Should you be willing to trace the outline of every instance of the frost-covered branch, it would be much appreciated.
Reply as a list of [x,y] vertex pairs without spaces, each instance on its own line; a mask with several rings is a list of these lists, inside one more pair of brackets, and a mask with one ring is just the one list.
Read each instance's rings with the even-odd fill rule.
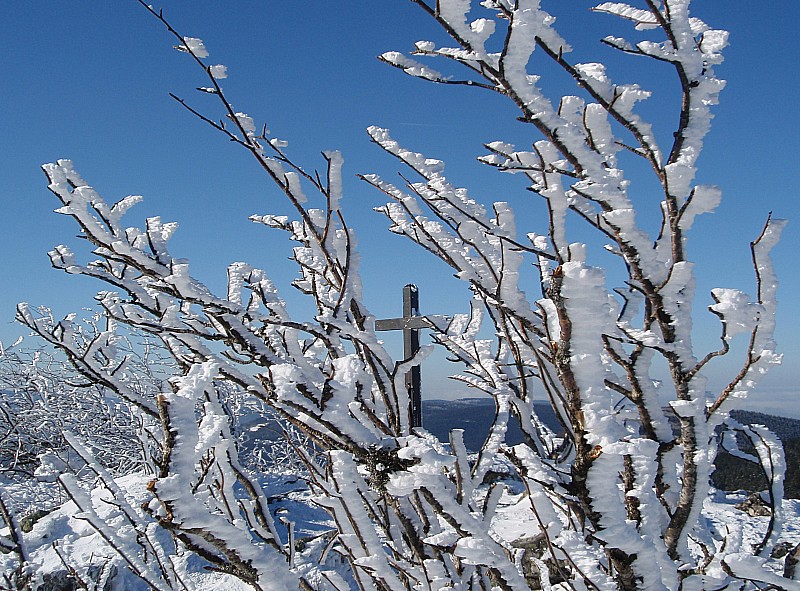
[[[542,136],[527,153],[499,140],[485,144],[491,153],[481,160],[500,170],[524,175],[547,204],[546,235],[524,230],[535,248],[516,248],[517,262],[509,269],[502,243],[514,246],[517,232],[509,206],[501,204],[505,226],[499,231],[465,189],[455,189],[443,177],[441,163],[403,148],[382,130],[371,130],[372,140],[413,169],[423,182],[409,181],[405,192],[372,175],[364,178],[394,200],[383,209],[395,232],[402,233],[451,265],[478,295],[499,338],[493,364],[504,374],[513,408],[524,408],[537,380],[567,429],[570,453],[557,461],[545,454],[542,459],[579,508],[582,526],[592,531],[620,588],[633,588],[653,570],[668,589],[692,574],[667,563],[691,561],[689,538],[697,526],[707,488],[716,425],[727,416],[723,404],[743,397],[754,388],[757,374],[779,359],[774,353],[774,276],[768,254],[784,222],[770,222],[754,245],[754,263],[760,288],[757,303],[735,290],[714,290],[711,311],[723,322],[722,348],[697,359],[691,344],[694,268],[688,258],[687,235],[697,215],[713,211],[722,197],[718,188],[693,184],[696,163],[723,83],[712,69],[721,62],[728,35],[689,15],[689,1],[645,2],[645,9],[609,1],[594,10],[632,21],[639,30],[649,29],[663,37],[633,45],[618,37],[603,41],[627,54],[671,64],[682,94],[678,122],[668,153],[660,149],[651,125],[635,112],[636,104],[650,95],[635,84],[612,83],[601,63],[569,63],[570,48],[538,0],[469,2],[441,0],[434,5],[414,0],[455,43],[455,47],[439,47],[432,41],[416,42],[413,55],[455,62],[492,89],[508,97]],[[626,180],[617,153],[623,146],[647,160],[663,193],[657,212],[664,216],[661,232],[653,239],[638,225],[636,211],[653,205]],[[612,243],[609,250],[621,258],[627,276],[624,289],[608,289],[605,273],[586,264],[586,247],[568,239],[566,219],[571,212]],[[730,351],[729,340],[744,330],[751,334],[745,367],[716,398],[707,398],[702,368]],[[529,72],[534,52],[541,52],[572,77],[585,96],[565,96],[552,103],[544,90],[548,73],[538,60],[539,71]],[[527,295],[497,286],[519,282],[523,256],[540,272],[541,296],[531,307]],[[412,76],[442,84],[452,79],[395,51],[381,57]],[[664,546],[653,545],[647,552],[659,565],[649,564],[637,539],[647,524],[661,523]],[[488,376],[486,362],[461,354],[471,376]],[[542,443],[532,449],[553,450],[519,410],[524,432]],[[472,379],[466,382],[499,398],[496,381]],[[666,381],[654,375],[660,362],[669,369]],[[635,503],[618,499],[619,489],[636,499]],[[667,418],[672,414],[679,428],[674,432]],[[664,399],[671,399],[669,412],[662,409]],[[645,453],[647,461],[630,461]],[[616,137],[620,129],[630,137]]]
[[[689,14],[689,0],[643,1],[643,8],[608,1],[595,8],[649,32],[637,45],[616,37],[603,40],[627,58],[648,59],[672,66],[681,97],[675,133],[660,139],[636,107],[651,94],[634,83],[614,83],[603,64],[570,62],[571,48],[539,0],[411,0],[442,27],[453,48],[417,41],[411,57],[389,51],[380,58],[408,74],[435,83],[492,90],[510,99],[533,134],[528,151],[499,140],[487,142],[482,162],[499,171],[521,175],[545,204],[543,220],[518,219],[508,202],[484,204],[445,175],[443,162],[404,147],[385,130],[371,126],[370,139],[406,169],[401,188],[375,175],[360,176],[391,200],[378,210],[389,220],[390,231],[405,236],[446,263],[474,294],[468,312],[432,326],[433,338],[460,365],[456,379],[494,399],[493,424],[481,449],[467,450],[457,430],[445,444],[412,425],[404,376],[426,356],[394,360],[375,334],[375,322],[363,300],[354,237],[343,212],[343,156],[324,151],[324,173],[314,172],[291,159],[287,145],[232,105],[224,90],[225,66],[207,64],[209,50],[199,38],[181,36],[160,11],[138,1],[163,24],[203,74],[202,97],[215,101],[209,112],[173,95],[188,112],[248,152],[293,215],[254,214],[250,220],[288,235],[298,274],[292,285],[313,303],[312,318],[294,318],[266,272],[241,261],[229,265],[227,292],[219,296],[191,275],[188,261],[171,255],[168,244],[178,225],[150,217],[142,228],[122,226],[121,218],[140,198],[131,196],[110,207],[65,160],[45,166],[51,190],[93,249],[88,264],[64,245],[51,252],[56,268],[102,280],[111,288],[97,298],[111,322],[107,328],[82,339],[73,316],[56,323],[20,306],[21,321],[65,352],[77,371],[159,422],[157,473],[149,482],[144,514],[118,504],[135,530],[148,520],[171,534],[177,546],[256,588],[465,589],[668,590],[734,587],[754,580],[777,584],[765,564],[781,527],[782,457],[776,440],[760,427],[747,430],[768,480],[773,516],[757,549],[759,563],[747,561],[732,540],[715,536],[702,517],[714,458],[729,411],[754,390],[758,376],[779,360],[773,343],[776,282],[769,255],[784,223],[771,218],[752,248],[758,287],[756,302],[735,289],[714,289],[710,311],[722,324],[721,346],[701,355],[692,344],[695,274],[688,237],[696,216],[714,211],[722,196],[718,187],[695,184],[696,165],[723,82],[714,74],[728,37]],[[242,464],[223,390],[227,383],[264,405],[305,438],[292,443],[318,505],[330,514],[335,532],[320,555],[285,547],[257,475]],[[156,393],[131,386],[128,358],[117,349],[119,325],[151,334],[172,358],[171,373]],[[739,334],[750,335],[743,368],[721,392],[709,394],[703,370],[734,349],[728,343]],[[64,482],[91,522],[145,579],[149,576],[134,560],[141,547],[124,550],[75,481]],[[655,199],[625,175],[626,151],[646,160],[657,188]],[[578,94],[550,99],[548,68],[571,76]],[[575,236],[572,221],[609,243],[601,257]],[[564,431],[554,432],[536,412],[534,399],[548,399]],[[467,72],[455,78],[418,61],[434,58]],[[332,548],[348,562],[347,580],[325,562]],[[655,237],[639,224],[641,214],[663,220]],[[516,420],[525,442],[510,448],[505,437]],[[609,258],[617,268],[608,271],[592,264]],[[122,492],[96,470],[117,500]],[[523,532],[508,526],[510,519],[528,524]]]

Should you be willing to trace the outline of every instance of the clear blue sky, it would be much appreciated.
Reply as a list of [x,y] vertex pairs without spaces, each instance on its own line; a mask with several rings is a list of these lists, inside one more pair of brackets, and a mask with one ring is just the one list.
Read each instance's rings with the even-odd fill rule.
[[[129,194],[143,194],[146,202],[130,212],[127,223],[139,226],[147,216],[158,215],[181,224],[172,246],[173,255],[190,258],[196,275],[221,293],[227,264],[240,259],[265,268],[289,297],[294,270],[287,260],[291,248],[282,235],[246,221],[249,214],[285,212],[280,198],[247,155],[186,113],[167,94],[173,91],[216,117],[211,98],[192,90],[204,82],[185,55],[170,49],[174,39],[133,0],[39,0],[0,5],[0,38],[4,55],[0,147],[0,245],[2,249],[0,293],[0,340],[7,344],[24,331],[13,323],[14,307],[19,301],[48,305],[60,315],[91,305],[98,284],[52,270],[45,252],[58,243],[77,244],[74,223],[51,212],[56,206],[38,166],[59,158],[72,158],[81,174],[111,202]],[[186,35],[203,38],[211,54],[208,63],[224,63],[230,71],[224,86],[235,106],[290,142],[290,154],[309,169],[323,166],[319,150],[340,149],[346,159],[346,212],[360,239],[368,307],[381,318],[398,314],[401,285],[412,282],[420,284],[423,313],[451,313],[466,310],[466,291],[440,263],[385,230],[385,220],[370,210],[384,202],[381,196],[354,177],[356,173],[379,172],[391,178],[398,166],[368,142],[364,129],[372,123],[389,128],[406,146],[446,160],[453,182],[467,186],[483,201],[506,200],[520,208],[519,227],[542,232],[547,227],[534,217],[536,206],[521,180],[504,178],[474,163],[483,142],[510,139],[522,146],[538,138],[514,121],[515,112],[499,98],[473,89],[434,86],[405,76],[374,58],[386,50],[408,50],[417,39],[442,39],[436,27],[409,0],[310,0],[306,2],[167,0],[162,5],[174,25]],[[725,200],[716,214],[699,219],[692,232],[689,253],[699,266],[698,311],[706,308],[708,289],[718,286],[754,290],[747,243],[757,235],[769,210],[793,221],[775,255],[781,283],[778,341],[786,361],[764,383],[765,401],[780,402],[784,413],[800,414],[800,403],[794,394],[800,379],[800,319],[796,311],[800,281],[796,273],[800,220],[796,189],[798,126],[798,55],[793,28],[800,15],[796,0],[776,0],[764,4],[743,1],[695,0],[692,12],[714,26],[731,31],[731,44],[717,73],[728,81],[700,165],[699,181],[721,185]],[[580,61],[606,61],[619,82],[639,81],[657,94],[650,109],[659,130],[668,131],[674,118],[674,76],[635,59],[624,59],[595,42],[603,35],[621,30],[613,18],[588,14],[591,3],[579,0],[543,3],[560,17],[562,35],[575,44]],[[440,360],[425,365],[427,397],[446,395]],[[698,342],[715,346],[716,326],[698,319]]]

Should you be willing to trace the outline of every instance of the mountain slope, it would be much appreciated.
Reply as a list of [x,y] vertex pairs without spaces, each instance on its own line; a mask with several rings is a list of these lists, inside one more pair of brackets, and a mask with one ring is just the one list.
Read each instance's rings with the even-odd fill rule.
[[[423,400],[423,426],[441,441],[448,442],[450,429],[463,429],[465,445],[471,450],[478,450],[485,440],[492,422],[495,408],[493,400],[488,398],[468,398],[456,400]],[[764,425],[777,435],[784,444],[787,460],[785,487],[786,498],[800,498],[800,420],[748,411],[733,411],[732,416],[742,424],[757,424]],[[764,478],[757,465],[721,452],[716,461],[716,470],[713,475],[713,482],[716,487],[725,490],[745,490],[750,491],[763,490],[766,486]],[[556,432],[563,430],[550,406],[543,402],[534,403],[534,408],[544,423]],[[522,434],[517,424],[512,421],[509,428],[507,442],[512,445],[522,442]]]

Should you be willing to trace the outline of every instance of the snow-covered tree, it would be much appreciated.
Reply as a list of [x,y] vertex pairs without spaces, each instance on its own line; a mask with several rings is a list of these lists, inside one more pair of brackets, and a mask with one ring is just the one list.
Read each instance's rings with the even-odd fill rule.
[[[696,166],[723,83],[714,75],[728,36],[689,14],[689,0],[642,0],[639,7],[609,1],[594,9],[624,19],[648,38],[634,43],[617,36],[602,41],[631,59],[657,60],[673,67],[680,97],[678,125],[663,138],[636,111],[650,94],[636,84],[612,81],[603,64],[570,62],[570,47],[538,0],[411,0],[451,37],[451,47],[419,40],[412,53],[386,52],[383,61],[425,81],[489,90],[510,99],[536,135],[529,150],[492,140],[483,163],[522,176],[546,204],[547,218],[516,220],[508,203],[481,204],[445,177],[443,162],[401,147],[385,129],[370,128],[371,139],[414,175],[400,187],[372,174],[361,177],[392,200],[382,209],[391,227],[446,263],[474,294],[469,312],[431,325],[435,340],[462,365],[458,379],[495,399],[497,413],[489,436],[477,455],[468,454],[460,431],[452,431],[448,446],[412,425],[404,376],[423,358],[394,360],[375,334],[375,320],[363,301],[352,232],[342,213],[342,155],[326,151],[324,173],[308,174],[254,118],[233,108],[221,86],[225,68],[211,63],[202,40],[179,35],[157,10],[145,5],[177,39],[178,45],[206,74],[203,91],[218,97],[223,119],[204,114],[183,99],[180,104],[245,149],[293,208],[294,216],[254,215],[251,220],[288,233],[300,275],[293,285],[315,303],[314,318],[293,318],[265,272],[241,261],[229,266],[227,294],[212,294],[166,246],[177,225],[149,217],[143,229],[123,225],[122,218],[140,197],[128,197],[111,206],[64,160],[44,166],[52,191],[94,248],[95,261],[84,263],[65,245],[51,252],[53,265],[70,273],[94,277],[110,285],[98,298],[112,324],[90,341],[75,345],[71,318],[51,326],[21,305],[18,318],[67,352],[76,369],[161,423],[161,459],[142,510],[123,503],[111,477],[101,475],[132,531],[113,531],[93,508],[93,500],[68,477],[63,482],[89,520],[153,589],[181,588],[180,572],[150,528],[155,523],[172,534],[178,548],[259,589],[588,589],[659,590],[775,587],[800,590],[800,582],[777,575],[769,555],[780,534],[784,455],[777,439],[764,429],[739,426],[729,416],[778,358],[773,341],[776,283],[769,255],[785,223],[770,218],[751,246],[758,291],[753,298],[735,289],[713,289],[708,310],[720,320],[719,348],[700,352],[692,344],[695,281],[688,235],[696,216],[713,211],[722,197],[717,187],[695,184]],[[232,382],[271,408],[308,440],[295,449],[304,460],[316,502],[332,516],[336,531],[300,552],[282,542],[257,476],[242,467],[219,386]],[[729,431],[749,437],[768,478],[773,517],[756,548],[743,547],[737,532],[715,529],[703,516],[713,458],[720,445],[735,446]],[[177,369],[168,387],[153,398],[128,387],[126,357],[114,348],[116,323],[150,333],[172,354]],[[745,364],[719,392],[709,392],[703,369],[727,353],[735,336],[746,340]],[[618,266],[613,275],[586,262],[595,259],[567,230],[570,217],[601,238]],[[643,161],[660,190],[641,193],[620,168],[623,154]],[[562,70],[574,81],[577,93],[552,102],[544,90],[551,70]],[[548,398],[564,430],[555,433],[535,414],[533,396]],[[659,233],[651,237],[637,219],[650,208],[662,219]],[[513,447],[504,442],[511,419],[519,421],[526,441]],[[460,74],[444,75],[427,64],[430,59],[444,60]],[[329,549],[345,557],[348,569],[331,566]],[[508,480],[486,478],[501,465]],[[523,533],[509,523],[530,523]],[[521,286],[540,285],[537,295]]]
[[[150,460],[149,444],[154,438],[136,407],[127,404],[97,380],[85,378],[60,352],[40,343],[32,349],[21,339],[16,345],[0,349],[0,474],[10,479],[31,478],[35,473],[50,469],[42,464],[43,455],[47,455],[45,463],[63,467],[70,464],[69,446],[64,439],[63,432],[71,432],[81,436],[94,451],[101,464],[116,474],[123,474],[142,469]],[[130,387],[152,397],[163,388],[162,380],[171,375],[172,365],[162,366],[166,360],[147,337],[136,339],[118,330],[117,351],[128,358]],[[74,323],[71,337],[78,347],[83,347],[106,329],[103,315],[95,314],[93,318]],[[35,312],[41,327],[49,325],[52,329],[57,325],[50,310],[43,308]]]

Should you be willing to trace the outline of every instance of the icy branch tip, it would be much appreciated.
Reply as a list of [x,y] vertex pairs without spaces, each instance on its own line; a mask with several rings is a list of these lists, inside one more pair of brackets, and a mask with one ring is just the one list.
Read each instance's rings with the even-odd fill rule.
[[209,66],[209,73],[213,78],[218,79],[222,79],[227,78],[227,66],[221,64]]
[[206,58],[209,54],[202,39],[190,37],[183,37],[184,45],[175,46],[175,49],[183,52],[190,53],[198,58]]

